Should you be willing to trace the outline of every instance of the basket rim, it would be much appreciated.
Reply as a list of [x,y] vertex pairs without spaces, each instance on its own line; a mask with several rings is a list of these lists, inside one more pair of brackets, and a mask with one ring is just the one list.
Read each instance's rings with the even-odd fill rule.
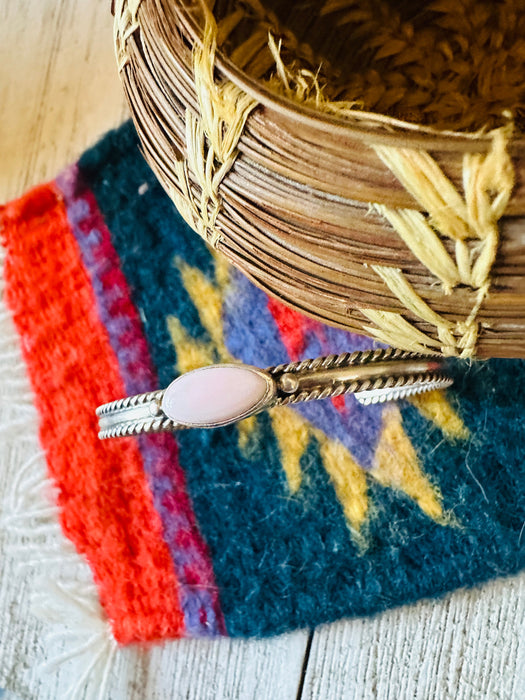
[[[276,93],[247,74],[217,48],[215,59],[216,68],[227,78],[265,107],[296,123],[327,133],[336,138],[352,136],[370,144],[399,146],[400,136],[407,147],[444,152],[459,151],[468,152],[489,150],[493,141],[490,132],[463,132],[451,130],[441,130],[372,112],[356,110],[353,116],[340,117],[316,110],[287,97]],[[182,13],[187,27],[191,31],[192,39],[201,46],[203,42],[202,28],[181,0],[170,5],[177,14]],[[525,158],[525,133],[511,140],[510,151],[514,154],[518,153]]]

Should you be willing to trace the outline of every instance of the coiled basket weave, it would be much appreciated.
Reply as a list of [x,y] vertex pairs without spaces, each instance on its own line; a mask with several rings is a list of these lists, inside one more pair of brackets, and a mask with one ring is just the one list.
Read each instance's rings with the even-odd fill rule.
[[261,287],[297,309],[324,322],[366,334],[399,348],[467,357],[525,357],[525,140],[522,134],[525,111],[525,9],[521,0],[440,0],[426,3],[413,0],[240,0],[114,0],[115,36],[118,65],[147,160],[183,216],[202,237]]

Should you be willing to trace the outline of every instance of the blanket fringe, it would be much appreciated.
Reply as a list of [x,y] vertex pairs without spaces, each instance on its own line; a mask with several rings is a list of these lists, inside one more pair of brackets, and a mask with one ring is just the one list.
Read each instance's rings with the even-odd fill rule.
[[0,409],[3,419],[0,429],[0,439],[4,449],[16,454],[31,452],[29,458],[20,457],[19,468],[5,492],[0,525],[7,535],[4,557],[11,560],[21,583],[25,578],[30,580],[31,613],[45,624],[42,648],[46,649],[46,658],[38,665],[36,677],[43,680],[43,674],[56,674],[65,664],[69,664],[68,675],[76,680],[59,696],[64,698],[92,700],[107,698],[111,671],[120,652],[98,599],[98,593],[89,568],[63,534],[58,520],[59,512],[56,504],[56,488],[47,476],[45,456],[39,444],[37,423],[38,419],[15,328],[4,299],[3,265],[6,251],[0,246]]

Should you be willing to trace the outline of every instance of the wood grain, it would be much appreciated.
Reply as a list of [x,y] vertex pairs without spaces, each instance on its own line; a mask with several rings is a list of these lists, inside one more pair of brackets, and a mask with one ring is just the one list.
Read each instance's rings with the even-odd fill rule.
[[62,167],[77,157],[104,132],[122,122],[127,112],[114,63],[110,15],[104,3],[85,0],[62,0],[58,2],[26,0],[14,2],[3,0],[0,4],[0,101],[2,112],[0,127],[0,201],[5,201],[18,195],[33,184],[53,178]]
[[314,637],[303,693],[303,700],[347,698],[358,700],[397,700],[401,698],[415,700],[523,700],[525,696],[525,576],[488,583],[484,588],[458,592],[439,601],[424,601],[414,605],[390,611],[371,619],[356,620],[353,624],[337,624],[319,629]]

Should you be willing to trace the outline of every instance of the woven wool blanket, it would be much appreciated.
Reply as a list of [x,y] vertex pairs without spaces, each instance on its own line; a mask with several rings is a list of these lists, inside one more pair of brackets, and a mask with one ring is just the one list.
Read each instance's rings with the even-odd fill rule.
[[[16,329],[39,420],[39,438],[47,466],[48,491],[32,513],[27,500],[37,487],[30,460],[21,467],[11,512],[2,514],[4,527],[47,528],[55,521],[91,570],[103,616],[119,645],[183,637],[266,636],[351,616],[361,616],[519,571],[525,564],[525,361],[452,362],[453,388],[394,403],[363,407],[351,396],[274,409],[233,426],[212,430],[193,430],[104,441],[98,440],[95,408],[108,400],[165,387],[178,374],[209,363],[240,360],[260,367],[317,356],[374,347],[373,341],[311,320],[268,296],[210,250],[184,223],[141,156],[133,127],[128,124],[109,134],[52,182],[39,187],[0,209],[4,302]],[[20,558],[31,551],[31,542],[21,543]]]

